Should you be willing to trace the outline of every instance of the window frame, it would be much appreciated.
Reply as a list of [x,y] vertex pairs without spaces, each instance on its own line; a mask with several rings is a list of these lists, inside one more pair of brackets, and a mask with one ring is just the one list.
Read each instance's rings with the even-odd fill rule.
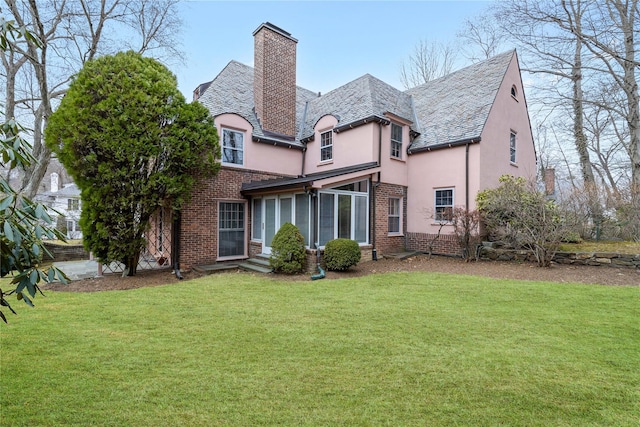
[[[392,122],[390,132],[391,133],[390,138],[390,157],[396,159],[402,160],[403,135],[403,126]],[[394,129],[399,129],[399,139],[394,139]]]
[[511,129],[510,134],[509,145],[510,159],[510,163],[512,164],[516,164],[517,162],[517,132]]
[[[368,245],[370,241],[370,196],[369,191],[370,185],[369,181],[361,179],[353,182],[366,182],[366,188],[362,191],[353,191],[341,190],[334,188],[323,189],[318,192],[319,207],[318,208],[318,241],[320,249],[323,249],[326,243],[322,241],[324,223],[320,217],[323,209],[324,197],[332,197],[332,204],[331,209],[333,213],[331,218],[332,222],[331,227],[333,236],[326,241],[335,239],[339,237],[340,229],[339,221],[341,217],[340,212],[340,196],[350,196],[349,227],[349,239],[357,241],[360,246]],[[357,209],[364,206],[364,224],[359,222],[358,214],[363,212]],[[364,229],[364,237],[363,241],[358,241],[358,232]],[[357,202],[362,199],[364,199],[364,204]],[[338,187],[345,187],[343,185]]]
[[[333,130],[322,132],[320,134],[320,162],[329,162],[333,160]],[[330,153],[327,158],[323,158],[326,152]],[[330,143],[325,143],[328,141]]]
[[[248,208],[246,200],[219,200],[217,206],[217,260],[225,260],[246,258],[248,246],[247,243],[247,224],[248,220],[247,216]],[[226,230],[237,231],[241,228],[221,228],[222,222],[228,220],[221,218],[221,213],[222,211],[221,206],[224,204],[234,204],[238,206],[242,206],[242,219],[243,245],[243,254],[237,254],[221,256],[220,246],[221,240],[221,231]],[[239,221],[233,218],[229,221]]]
[[67,210],[70,211],[79,211],[80,209],[80,200],[76,198],[69,198],[67,204]]
[[[237,166],[244,166],[245,162],[245,142],[245,132],[240,130],[234,129],[227,127],[222,127],[221,130],[222,135],[221,154],[221,163],[224,165],[239,167]],[[239,135],[242,138],[241,143],[241,148],[226,146],[226,140],[225,136],[227,133],[231,133]],[[234,162],[225,160],[225,151],[226,149],[235,151],[240,152],[240,157],[241,162],[239,163]]]
[[[455,205],[455,187],[445,187],[443,188],[438,188],[434,189],[434,220],[438,223],[452,223],[452,217],[453,209]],[[438,197],[438,192],[444,192],[449,190],[451,193],[450,200],[451,198],[451,204],[438,204],[438,199],[442,200],[443,197]],[[448,218],[442,214],[447,212],[447,209],[449,209]]]
[[[388,197],[388,235],[403,235],[402,209],[402,197]],[[397,232],[391,229],[391,219],[397,220]],[[392,202],[395,202],[393,207],[396,212],[392,212]]]

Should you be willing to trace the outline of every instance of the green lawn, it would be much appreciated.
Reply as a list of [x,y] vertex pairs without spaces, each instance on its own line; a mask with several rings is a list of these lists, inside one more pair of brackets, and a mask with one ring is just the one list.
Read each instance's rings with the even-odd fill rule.
[[10,325],[0,325],[0,424],[10,426],[254,426],[267,425],[312,426],[419,426],[637,426],[640,419],[640,288],[522,282],[428,273],[395,273],[354,279],[299,282],[279,281],[242,274],[221,274],[168,286],[98,293],[47,293],[47,298],[37,297],[35,310],[21,305],[17,316],[9,315]]

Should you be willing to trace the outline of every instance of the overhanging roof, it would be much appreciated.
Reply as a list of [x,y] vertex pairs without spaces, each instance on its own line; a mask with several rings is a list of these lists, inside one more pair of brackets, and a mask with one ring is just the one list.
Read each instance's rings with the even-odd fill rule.
[[281,191],[293,189],[299,189],[307,187],[312,187],[320,181],[365,171],[369,171],[378,168],[377,162],[370,162],[362,164],[320,172],[318,172],[302,176],[287,178],[282,178],[258,181],[254,181],[247,183],[243,183],[241,189],[241,194],[250,194]]

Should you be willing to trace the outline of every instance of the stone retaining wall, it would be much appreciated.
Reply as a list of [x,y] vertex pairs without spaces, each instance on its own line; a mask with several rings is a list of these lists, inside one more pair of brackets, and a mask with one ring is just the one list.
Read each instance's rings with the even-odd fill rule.
[[54,258],[49,257],[45,252],[44,257],[44,261],[52,259],[59,262],[64,261],[78,260],[82,260],[89,259],[89,253],[85,251],[85,250],[82,244],[76,245],[64,245],[45,242],[44,245]]
[[[585,265],[624,268],[636,268],[640,269],[640,254],[624,254],[608,252],[587,252],[583,253],[565,252],[557,252],[554,257],[553,261],[560,264]],[[502,249],[494,248],[483,246],[480,252],[481,259],[512,261],[521,261],[536,262],[535,257],[528,251],[524,250]]]

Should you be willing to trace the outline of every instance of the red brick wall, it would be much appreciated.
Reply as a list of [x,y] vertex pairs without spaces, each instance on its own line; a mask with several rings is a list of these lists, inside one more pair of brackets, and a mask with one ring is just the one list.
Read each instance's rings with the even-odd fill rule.
[[221,168],[216,177],[202,180],[195,187],[191,200],[182,211],[180,242],[180,263],[182,269],[188,269],[196,265],[209,264],[215,263],[218,257],[217,251],[218,243],[218,201],[233,201],[246,202],[245,214],[247,219],[246,238],[247,251],[251,253],[255,251],[255,245],[249,245],[251,230],[251,207],[249,201],[240,194],[241,184],[253,181],[277,178],[282,176],[253,171],[228,168]]
[[296,121],[296,41],[264,26],[254,37],[254,101],[257,115],[264,130],[295,137]]
[[[406,198],[406,187],[398,185],[384,183],[380,183],[377,187],[374,187],[375,195],[376,220],[374,225],[375,229],[375,245],[378,256],[386,253],[401,252],[405,250],[406,218],[407,201]],[[388,209],[390,197],[401,198],[403,203],[402,210],[402,235],[394,236],[390,236],[388,230]],[[372,233],[371,238],[374,238]]]
[[433,241],[433,254],[452,255],[460,256],[462,253],[462,249],[458,243],[455,235],[451,234],[442,234],[436,239],[437,234],[420,233],[410,232],[406,234],[406,244],[407,250],[428,252],[430,242]]

